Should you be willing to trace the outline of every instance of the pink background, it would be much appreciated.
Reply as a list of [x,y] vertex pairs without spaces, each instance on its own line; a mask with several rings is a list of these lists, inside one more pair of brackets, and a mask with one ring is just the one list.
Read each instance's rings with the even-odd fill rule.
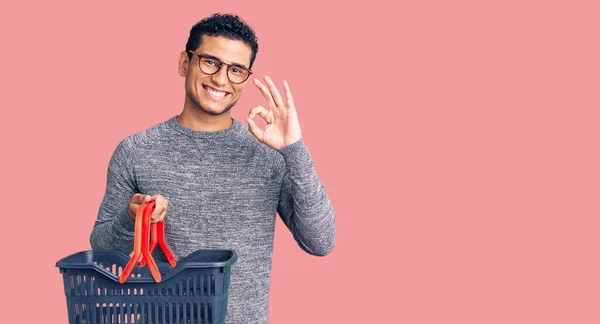
[[[292,87],[304,136],[337,214],[337,246],[331,255],[321,259],[302,252],[279,220],[277,225],[270,304],[270,323],[600,323],[599,205],[600,29],[598,1],[433,1],[412,1],[391,6],[380,0],[333,6],[324,2],[196,1],[167,5],[94,2],[26,1],[0,5],[2,144],[2,279],[3,323],[67,323],[65,298],[56,260],[74,252],[90,249],[89,237],[104,191],[108,161],[119,140],[180,113],[183,103],[183,79],[176,73],[176,61],[193,23],[215,11],[239,13],[258,33],[260,48],[254,69],[256,77],[271,76],[279,86],[285,78]],[[266,102],[251,83],[232,115],[244,123],[249,108]]]

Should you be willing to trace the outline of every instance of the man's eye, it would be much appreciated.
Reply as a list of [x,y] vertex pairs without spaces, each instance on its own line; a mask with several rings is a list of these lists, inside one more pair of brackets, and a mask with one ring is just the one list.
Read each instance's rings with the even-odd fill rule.
[[242,72],[240,69],[236,68],[231,68],[231,72],[237,74],[241,74]]

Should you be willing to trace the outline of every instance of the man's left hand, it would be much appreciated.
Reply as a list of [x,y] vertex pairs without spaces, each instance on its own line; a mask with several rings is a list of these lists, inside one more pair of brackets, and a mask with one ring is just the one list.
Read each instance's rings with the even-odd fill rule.
[[[255,84],[266,99],[269,106],[269,110],[261,106],[254,107],[250,111],[247,120],[250,132],[263,143],[274,149],[279,149],[297,142],[301,137],[301,131],[290,88],[285,80],[283,84],[286,96],[287,106],[272,80],[267,76],[264,78],[266,85],[257,79],[253,79]],[[267,123],[265,129],[263,130],[257,126],[253,119],[257,115],[261,116]]]

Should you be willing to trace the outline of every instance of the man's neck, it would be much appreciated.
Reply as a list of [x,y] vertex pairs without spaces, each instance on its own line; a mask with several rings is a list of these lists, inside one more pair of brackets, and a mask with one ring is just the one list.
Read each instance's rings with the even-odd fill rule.
[[230,111],[227,112],[221,115],[210,115],[196,108],[184,107],[184,108],[181,114],[176,117],[179,124],[186,128],[198,131],[209,132],[224,130],[232,126],[233,122]]

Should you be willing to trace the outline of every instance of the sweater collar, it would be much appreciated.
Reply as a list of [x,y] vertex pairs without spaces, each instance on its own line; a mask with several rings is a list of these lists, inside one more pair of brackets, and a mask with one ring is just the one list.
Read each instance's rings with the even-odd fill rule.
[[215,131],[199,131],[187,128],[181,125],[177,120],[177,116],[174,116],[165,122],[166,126],[182,134],[190,137],[199,138],[217,138],[229,136],[242,130],[244,126],[239,122],[232,118],[232,125],[228,128],[223,130]]

